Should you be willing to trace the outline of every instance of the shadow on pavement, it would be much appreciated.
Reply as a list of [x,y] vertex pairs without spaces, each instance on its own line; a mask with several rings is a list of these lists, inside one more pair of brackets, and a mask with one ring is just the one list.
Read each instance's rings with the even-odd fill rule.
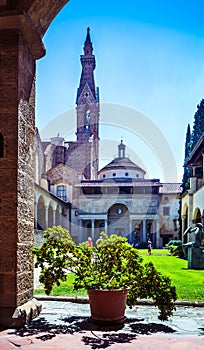
[[[42,341],[46,341],[51,339],[60,334],[67,334],[82,333],[82,340],[85,345],[89,345],[93,349],[103,349],[107,348],[113,344],[128,343],[137,338],[137,335],[141,334],[146,335],[150,335],[154,333],[172,333],[176,331],[168,326],[158,323],[144,323],[137,319],[126,319],[125,324],[119,325],[113,325],[103,326],[93,323],[90,318],[84,317],[73,316],[60,319],[60,324],[58,324],[49,322],[43,317],[38,318],[37,320],[33,320],[30,324],[23,328],[8,333],[11,335],[14,334],[23,337],[35,336],[36,339],[40,339]],[[91,331],[91,336],[83,333],[87,331]],[[102,332],[97,335],[96,331]]]

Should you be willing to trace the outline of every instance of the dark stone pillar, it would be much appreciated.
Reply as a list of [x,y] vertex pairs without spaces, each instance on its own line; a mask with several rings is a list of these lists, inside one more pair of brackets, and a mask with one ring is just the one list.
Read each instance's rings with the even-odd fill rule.
[[1,249],[0,260],[0,327],[21,327],[40,312],[41,306],[33,297],[33,258],[32,254],[34,223],[34,151],[33,147],[35,122],[34,113],[34,92],[35,60],[44,54],[41,41],[36,33],[23,16],[13,16],[9,18],[0,18],[0,131],[3,141],[3,153],[0,157],[0,242]]

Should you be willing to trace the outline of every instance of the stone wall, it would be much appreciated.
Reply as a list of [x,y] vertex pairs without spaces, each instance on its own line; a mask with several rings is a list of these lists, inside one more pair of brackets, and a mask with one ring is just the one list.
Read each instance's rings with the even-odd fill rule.
[[92,143],[93,142],[69,142],[69,147],[66,153],[66,165],[74,169],[78,172],[82,174],[85,178],[90,179],[91,177],[91,163],[92,159],[91,155],[92,149],[91,151]]
[[4,157],[0,159],[1,176],[0,187],[1,198],[0,217],[0,225],[1,229],[0,234],[1,245],[0,264],[0,312],[2,319],[7,318],[7,315],[11,313],[16,304],[16,297],[17,289],[16,280],[17,258],[17,223],[18,219],[17,214],[17,172],[18,150],[18,91],[16,82],[18,81],[18,57],[19,35],[18,31],[0,31],[0,52],[1,58],[0,71],[1,81],[4,81],[4,85],[0,84],[0,131],[4,138]]
[[1,182],[0,186],[1,196],[0,222],[1,232],[0,277],[1,282],[0,287],[0,324],[7,324],[16,307],[25,303],[33,298],[33,263],[31,250],[33,243],[34,184],[33,170],[34,166],[33,160],[34,154],[33,141],[34,143],[34,106],[30,105],[29,100],[33,84],[35,69],[35,62],[31,54],[21,33],[17,30],[0,32],[0,42],[1,68],[0,75],[3,82],[4,80],[4,86],[0,85],[0,107],[1,111],[0,126],[0,131],[4,138],[4,157],[0,159],[1,177]]
[[60,182],[65,183],[70,185],[74,185],[79,183],[81,179],[81,173],[79,173],[73,169],[65,165],[61,164],[58,165],[48,171],[48,177],[50,181],[50,185],[54,185],[60,183]]
[[46,53],[41,39],[53,19],[68,0],[55,1],[51,0],[1,1],[0,11],[1,15],[0,27],[0,131],[3,141],[3,154],[0,158],[0,170],[1,174],[0,189],[0,282],[0,326],[7,327],[21,327],[40,312],[40,305],[33,299],[33,262],[31,250],[33,244],[34,182],[34,161],[33,157],[34,129],[34,111],[32,87],[35,75],[35,60],[40,58]]
[[18,290],[17,305],[21,305],[31,299],[33,295],[33,259],[32,255],[33,239],[34,208],[34,171],[33,173],[34,165],[34,108],[26,102],[22,100],[19,106],[19,141],[18,164],[18,205],[17,209],[18,225],[17,258],[17,286]]

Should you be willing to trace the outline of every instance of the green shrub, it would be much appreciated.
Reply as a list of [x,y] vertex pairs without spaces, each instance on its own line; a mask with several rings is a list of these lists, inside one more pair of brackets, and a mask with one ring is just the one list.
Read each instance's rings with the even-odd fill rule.
[[168,251],[169,249],[169,253],[173,256],[178,256],[180,258],[184,258],[184,253],[182,247],[182,245],[171,245],[173,246],[169,246]]

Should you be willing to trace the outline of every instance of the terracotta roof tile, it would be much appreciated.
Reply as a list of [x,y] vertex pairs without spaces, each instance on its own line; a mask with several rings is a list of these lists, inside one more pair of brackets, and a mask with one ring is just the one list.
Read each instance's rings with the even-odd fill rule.
[[159,191],[161,194],[166,193],[180,193],[182,192],[181,183],[162,183]]

